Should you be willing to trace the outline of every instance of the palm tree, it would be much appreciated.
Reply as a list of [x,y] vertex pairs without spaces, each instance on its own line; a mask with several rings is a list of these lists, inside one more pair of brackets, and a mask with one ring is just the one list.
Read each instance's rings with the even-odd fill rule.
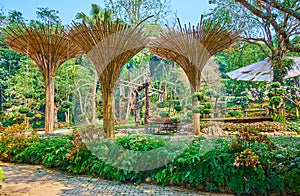
[[113,15],[114,11],[110,9],[105,8],[103,9],[98,5],[93,3],[91,6],[90,15],[91,16],[89,16],[82,12],[76,14],[75,18],[78,19],[80,19],[90,24],[94,24],[97,19],[100,21],[106,20],[108,21],[112,21],[113,19]]
[[[97,20],[102,21],[106,20],[107,21],[112,21],[113,19],[113,10],[107,9],[106,8],[102,9],[101,8],[99,5],[93,3],[91,6],[90,15],[91,16],[89,16],[82,12],[76,14],[75,18],[77,19],[81,19],[82,21],[86,22],[91,25],[94,25]],[[96,124],[96,97],[98,77],[96,70],[94,72],[94,80],[92,88],[92,115],[91,124],[94,125]]]

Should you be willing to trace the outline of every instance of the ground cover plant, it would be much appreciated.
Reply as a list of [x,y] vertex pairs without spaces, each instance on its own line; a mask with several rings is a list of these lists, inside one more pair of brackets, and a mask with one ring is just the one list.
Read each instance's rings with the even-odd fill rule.
[[[208,191],[229,192],[239,194],[262,194],[266,195],[271,193],[286,194],[300,194],[300,168],[299,164],[300,160],[300,141],[299,137],[269,137],[262,135],[254,129],[241,129],[235,137],[215,138],[194,137],[192,142],[184,152],[167,164],[151,170],[143,171],[136,171],[130,168],[122,169],[115,167],[104,160],[98,158],[90,152],[82,141],[82,136],[76,131],[70,135],[41,137],[35,133],[30,133],[22,131],[23,125],[15,125],[8,128],[0,136],[0,160],[5,161],[36,164],[42,164],[49,168],[54,168],[74,174],[85,174],[123,182],[132,182],[136,183],[145,182],[150,182],[160,184],[164,186],[169,184],[174,185],[190,187]],[[139,135],[128,135],[119,137],[111,141],[133,151],[147,151],[170,145],[171,141],[163,138]],[[133,160],[123,159],[129,162],[121,164],[138,164]],[[165,156],[170,156],[175,152],[167,151]],[[126,156],[125,152],[118,155],[121,156]]]
[[[0,179],[1,181],[5,181],[5,175],[3,170],[1,166],[0,169]],[[2,185],[0,185],[0,189],[2,189]]]
[[203,129],[209,127],[209,126],[220,127],[223,131],[235,133],[246,128],[249,129],[254,129],[262,133],[266,133],[287,132],[293,132],[296,134],[300,133],[299,121],[292,121],[284,123],[280,122],[272,122],[266,121],[262,122],[246,123],[230,123],[212,122],[214,121],[207,122],[203,121],[205,122],[201,122],[201,128]]

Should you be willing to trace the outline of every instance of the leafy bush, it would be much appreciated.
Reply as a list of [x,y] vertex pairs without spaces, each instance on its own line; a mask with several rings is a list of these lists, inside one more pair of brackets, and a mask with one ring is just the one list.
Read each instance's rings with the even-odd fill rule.
[[173,100],[173,102],[175,106],[180,105],[180,100]]
[[264,122],[246,123],[223,123],[225,124],[219,126],[222,126],[222,130],[225,131],[236,132],[240,130],[244,130],[245,128],[250,129],[254,129],[258,131],[259,132],[272,132],[283,131],[287,131],[289,126],[286,124],[278,122],[272,122],[264,121]]
[[[89,151],[83,140],[84,135],[76,131],[71,134],[60,137],[49,137],[43,138],[37,137],[33,134],[23,135],[20,140],[19,134],[9,134],[5,132],[0,135],[0,155],[1,159],[27,163],[42,164],[46,166],[55,168],[75,174],[86,174],[118,181],[135,182],[137,183],[146,181],[146,179],[162,185],[172,184],[175,185],[187,186],[210,191],[224,191],[238,194],[261,195],[269,195],[273,193],[292,195],[299,195],[300,154],[299,150],[300,146],[299,138],[286,138],[282,137],[272,138],[262,135],[255,129],[240,129],[235,138],[218,138],[214,139],[194,138],[187,148],[177,157],[165,165],[148,171],[135,171],[128,166],[142,162],[146,164],[153,164],[148,160],[141,160],[137,157],[133,157],[124,151],[118,154],[119,159],[115,159],[121,166],[125,165],[127,169],[122,169],[114,167],[114,163],[108,164],[109,160],[99,159]],[[130,154],[140,151],[149,151],[163,147],[169,147],[173,142],[157,137],[137,135],[128,135],[128,136],[110,140],[107,143],[103,142],[103,153],[112,153],[112,157],[119,146],[133,151]],[[13,130],[9,127],[9,133],[19,133],[22,128],[15,126]],[[165,151],[163,157],[172,157],[173,151]],[[12,147],[15,153],[9,153]],[[17,144],[21,149],[14,148]],[[26,139],[26,145],[23,144]],[[181,144],[177,145],[182,148]],[[10,159],[5,156],[9,155]]]
[[205,109],[212,109],[213,107],[212,103],[210,102],[204,102],[203,104]]
[[158,114],[162,117],[169,117],[169,113],[167,112],[161,112]]
[[187,110],[192,110],[193,106],[192,104],[188,104],[185,106]]
[[286,90],[282,88],[280,88],[276,90],[276,94],[281,95],[285,94],[286,92]]
[[286,122],[287,127],[287,131],[296,132],[300,133],[300,126],[299,122]]
[[28,107],[20,107],[18,111],[22,114],[25,114],[31,111],[30,110]]
[[239,117],[243,116],[243,112],[240,110],[231,110],[226,113],[231,117]]
[[30,99],[28,98],[33,98],[33,93],[27,92],[28,93],[24,93],[24,97]]
[[159,102],[155,105],[159,108],[162,108],[170,106],[169,105],[169,103],[167,102]]
[[275,105],[277,105],[283,101],[283,99],[279,96],[273,96],[270,100],[271,103]]
[[280,87],[280,83],[278,82],[273,82],[269,85],[273,88],[279,88]]
[[10,103],[2,103],[2,107],[5,108],[11,108],[12,106],[12,104]]
[[273,92],[268,92],[267,95],[270,99],[271,98],[276,94]]
[[16,156],[33,143],[33,142],[38,140],[38,136],[35,132],[29,133],[24,131],[26,126],[25,124],[21,124],[21,125],[16,124],[7,128],[0,136],[0,144],[1,142],[0,149],[1,159],[5,161],[15,161]]
[[178,105],[175,105],[174,108],[174,110],[178,112],[182,111],[182,106]]
[[32,112],[28,112],[27,114],[26,112],[26,117],[34,117],[36,115]]
[[204,110],[203,108],[203,112],[204,114],[208,114],[212,113],[212,109],[205,108]]
[[193,100],[195,100],[195,99],[199,101],[204,101],[205,99],[205,94],[201,92],[195,92],[192,96]]
[[[2,167],[0,167],[0,179],[1,181],[5,181],[5,176],[4,171]],[[0,191],[2,189],[2,185],[0,185]]]
[[135,135],[128,135],[128,136],[116,139],[116,143],[127,149],[137,151],[147,151],[151,150],[156,149],[165,145],[166,143],[166,141],[158,138],[154,138],[149,136]]
[[68,109],[72,107],[73,105],[73,103],[71,102],[65,101],[61,103],[61,107],[65,109]]
[[200,106],[196,106],[192,108],[192,112],[195,113],[202,113],[204,108],[206,108],[202,105],[198,105]]

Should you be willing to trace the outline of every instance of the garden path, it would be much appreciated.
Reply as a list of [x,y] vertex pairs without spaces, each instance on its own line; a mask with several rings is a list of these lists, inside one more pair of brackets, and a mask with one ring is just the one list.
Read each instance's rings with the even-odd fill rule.
[[107,196],[124,195],[134,195],[138,196],[143,195],[159,195],[163,196],[174,195],[225,195],[229,196],[229,194],[216,194],[199,192],[177,187],[162,187],[157,185],[145,184],[135,185],[127,183],[121,183],[102,179],[83,176],[73,176],[58,171],[47,169],[42,166],[21,164],[4,163],[0,161],[0,165],[4,170],[6,177],[6,182],[0,182],[2,186],[2,193],[0,190],[0,196],[51,196],[64,195],[81,196],[88,195],[86,196],[103,195]]

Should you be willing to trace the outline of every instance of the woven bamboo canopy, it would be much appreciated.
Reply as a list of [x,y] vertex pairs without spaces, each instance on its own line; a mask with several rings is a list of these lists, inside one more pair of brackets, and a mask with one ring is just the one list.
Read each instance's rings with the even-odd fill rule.
[[131,28],[129,25],[104,21],[102,22],[98,20],[92,25],[88,25],[84,22],[78,24],[74,23],[69,29],[69,38],[89,56],[94,64],[101,82],[107,83],[114,86],[119,77],[120,72],[124,64],[130,60],[130,59],[144,48],[146,44],[146,37],[144,37],[142,32],[140,28]]
[[[154,38],[149,42],[148,47],[152,53],[160,57],[174,61],[182,67],[188,78],[192,93],[199,91],[201,82],[201,73],[209,58],[217,52],[222,50],[228,47],[238,39],[239,34],[225,27],[225,25],[215,21],[209,20],[204,20],[201,17],[200,23],[196,27],[191,25],[182,27],[179,20],[179,28],[175,30],[169,27],[167,32],[161,33],[159,37]],[[195,135],[200,135],[200,114],[194,113],[193,120]],[[199,105],[198,101],[192,101],[195,107]]]
[[121,24],[117,21],[116,23],[107,21],[101,21],[97,20],[94,24],[87,24],[83,21],[82,23],[73,23],[69,28],[69,38],[89,56],[93,63],[97,71],[98,76],[100,80],[102,92],[104,120],[104,129],[109,137],[114,137],[114,95],[117,83],[122,67],[135,55],[143,49],[147,43],[147,40],[140,28],[133,28],[125,24]]
[[53,27],[49,26],[41,25],[41,28],[35,25],[29,26],[24,25],[26,24],[22,24],[14,28],[8,27],[5,30],[6,34],[6,43],[9,47],[18,52],[29,56],[37,64],[41,71],[44,78],[50,73],[54,77],[59,67],[59,66],[67,60],[81,55],[81,51],[77,46],[73,45],[68,38],[63,28],[61,28],[57,25]]
[[205,20],[201,19],[197,26],[185,25],[182,27],[179,20],[179,28],[175,30],[169,27],[167,32],[161,33],[159,37],[155,37],[149,42],[148,47],[152,53],[160,57],[167,59],[172,60],[179,64],[185,72],[188,78],[191,85],[192,92],[198,91],[200,83],[201,72],[209,58],[217,52],[222,50],[228,47],[236,41],[239,37],[239,33],[233,31],[229,28],[225,27],[225,25],[211,20]]
[[53,27],[54,26],[44,26],[46,25],[36,26],[37,25],[27,26],[23,23],[13,28],[9,27],[5,29],[6,35],[5,37],[7,45],[14,50],[20,53],[28,55],[31,59],[35,61],[41,72],[44,78],[46,91],[46,104],[45,125],[45,129],[46,133],[54,133],[54,79],[59,66],[67,60],[75,57],[81,55],[81,50],[70,42],[63,28],[61,28],[57,25]]

